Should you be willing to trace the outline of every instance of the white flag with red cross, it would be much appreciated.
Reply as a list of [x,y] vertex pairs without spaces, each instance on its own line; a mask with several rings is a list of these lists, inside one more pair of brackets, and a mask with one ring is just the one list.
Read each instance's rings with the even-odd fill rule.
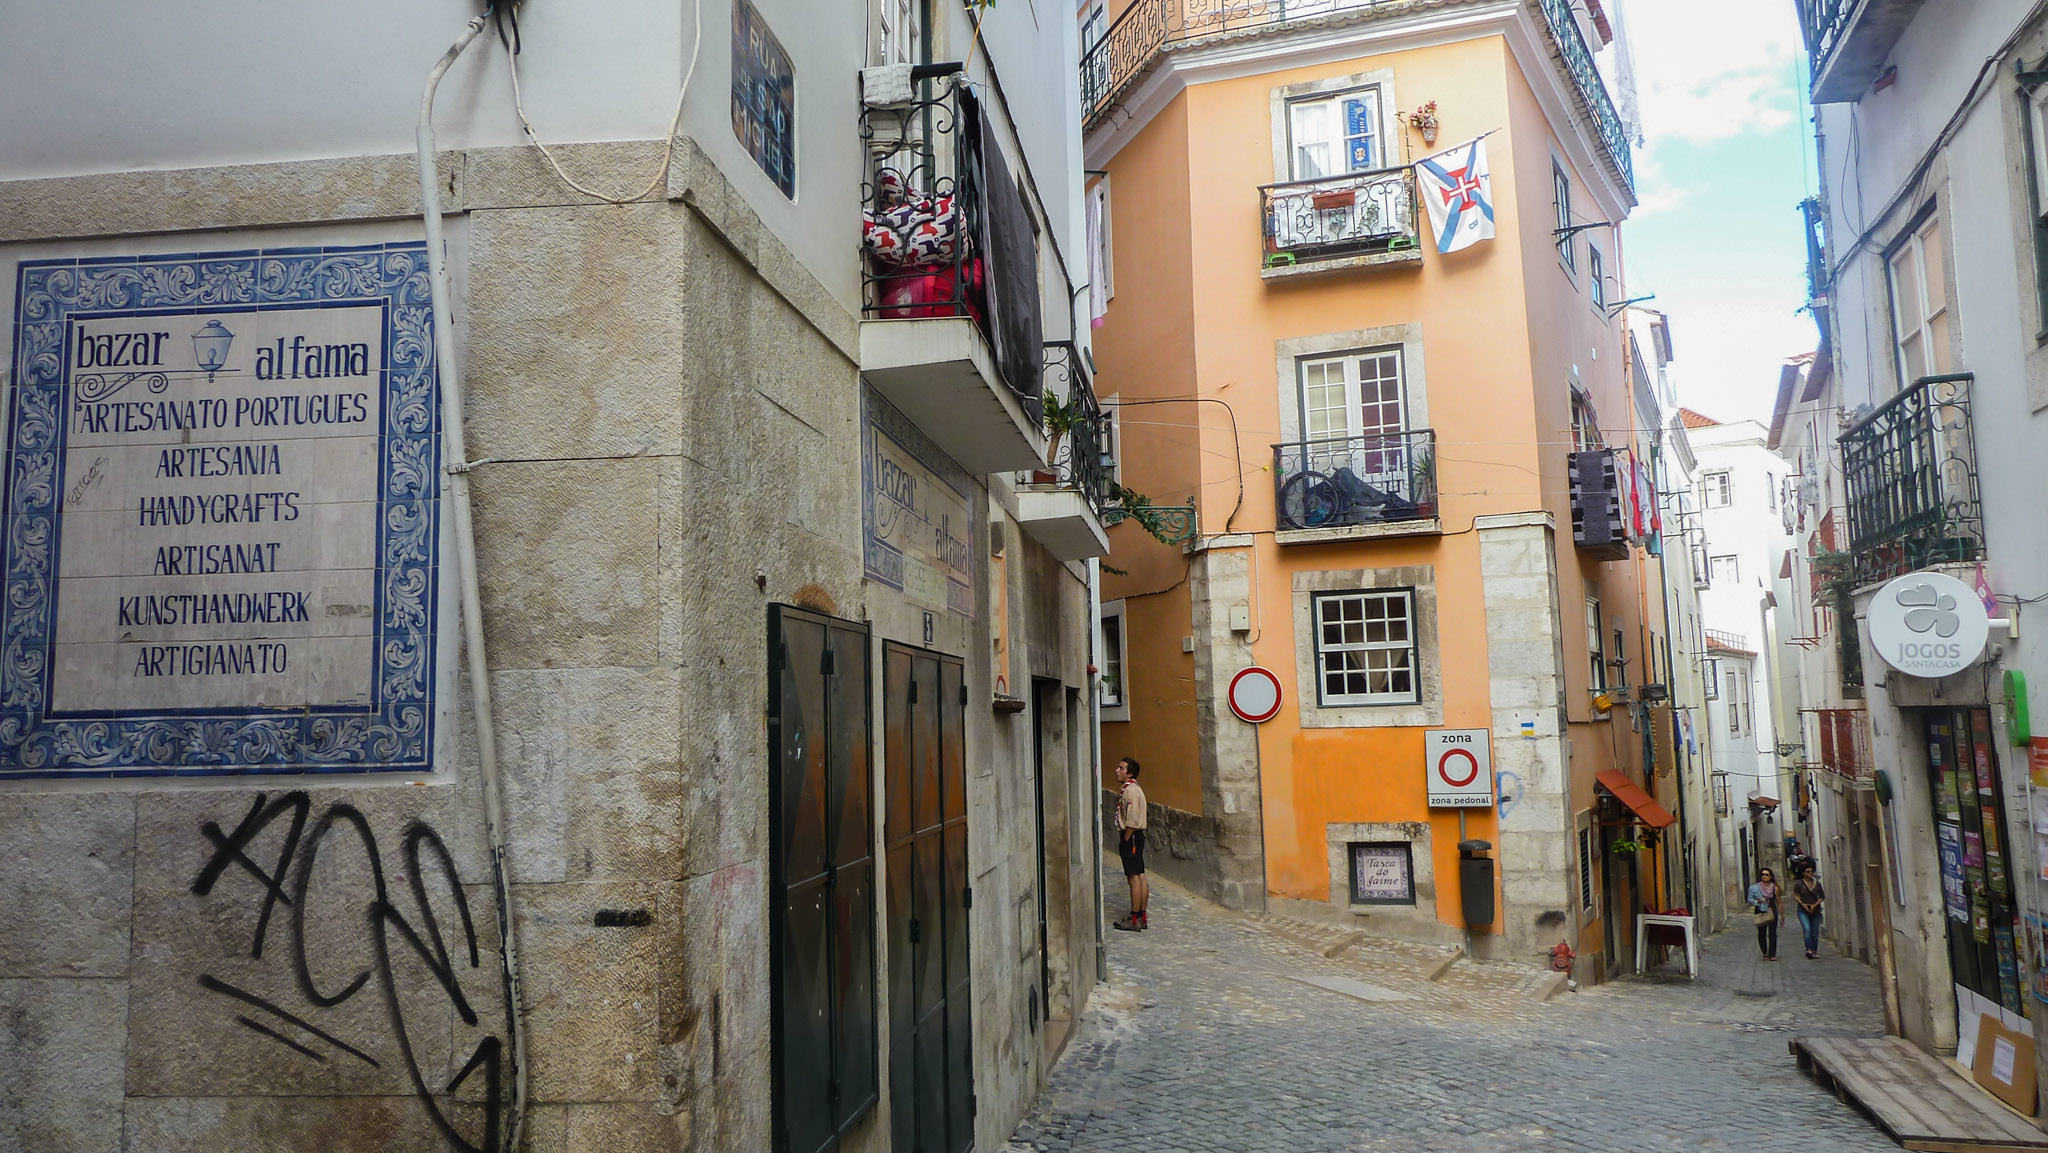
[[1424,202],[1439,253],[1450,253],[1495,236],[1494,212],[1483,137],[1416,162],[1417,193]]

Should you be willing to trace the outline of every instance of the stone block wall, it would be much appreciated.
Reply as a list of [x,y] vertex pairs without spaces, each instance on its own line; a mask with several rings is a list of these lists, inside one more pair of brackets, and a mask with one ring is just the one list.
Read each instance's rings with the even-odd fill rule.
[[[766,613],[778,601],[874,622],[876,637],[916,642],[917,607],[863,577],[858,316],[781,248],[686,138],[665,196],[623,206],[588,203],[535,176],[518,150],[444,154],[469,418],[477,549],[505,791],[506,857],[521,954],[529,1153],[663,1153],[769,1148],[771,1102]],[[0,791],[0,884],[12,897],[0,938],[0,1152],[429,1153],[503,1142],[510,1035],[467,682],[459,677],[452,756],[418,781],[245,778]],[[0,185],[0,204],[63,199],[4,226],[0,262],[57,252],[184,251],[418,238],[408,156]],[[1004,1138],[1042,1082],[1036,926],[1018,915],[1038,901],[1028,727],[989,717],[989,664],[969,656],[969,742],[978,1143]],[[1074,692],[1086,685],[1088,614],[1083,574],[1023,541],[1013,613],[1023,667]],[[1092,985],[1092,871],[1050,868],[1067,918],[1070,1013]],[[932,643],[960,655],[989,652],[988,596],[976,618],[944,621]],[[581,146],[580,161],[640,170],[659,143]],[[886,1148],[891,1122],[884,1099],[847,1148]],[[169,185],[184,197],[130,213],[138,188]]]

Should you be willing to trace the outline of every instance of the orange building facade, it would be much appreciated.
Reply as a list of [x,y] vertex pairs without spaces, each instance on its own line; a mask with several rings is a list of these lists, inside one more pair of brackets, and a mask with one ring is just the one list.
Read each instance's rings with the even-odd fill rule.
[[[1667,661],[1653,494],[1631,485],[1639,463],[1648,474],[1655,432],[1632,404],[1618,228],[1634,204],[1627,142],[1592,60],[1610,30],[1553,0],[1329,0],[1221,5],[1212,0],[1141,0],[1082,14],[1089,214],[1098,243],[1095,352],[1126,486],[1162,506],[1192,506],[1199,531],[1177,548],[1153,542],[1130,520],[1113,529],[1115,573],[1103,579],[1103,765],[1135,755],[1153,808],[1152,867],[1234,907],[1272,909],[1523,960],[1564,941],[1596,976],[1632,960],[1634,918],[1616,912],[1675,904],[1655,843],[1669,814],[1637,790],[1668,796],[1669,723],[1653,711]],[[1483,140],[1494,236],[1444,255],[1418,197],[1415,162],[1447,151],[1462,165]],[[1424,751],[1431,730],[1481,730],[1499,787],[1477,808],[1431,808]],[[1253,725],[1227,705],[1230,680],[1250,665],[1276,673],[1284,693],[1278,715]],[[1494,876],[1492,911],[1464,906],[1459,842],[1484,841]]]

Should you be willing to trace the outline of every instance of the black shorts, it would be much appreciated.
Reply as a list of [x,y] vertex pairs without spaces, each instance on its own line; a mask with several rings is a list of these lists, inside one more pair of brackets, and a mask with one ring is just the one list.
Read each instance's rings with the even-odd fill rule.
[[1119,855],[1122,861],[1125,875],[1129,878],[1145,874],[1144,856],[1146,832],[1143,828],[1119,834]]

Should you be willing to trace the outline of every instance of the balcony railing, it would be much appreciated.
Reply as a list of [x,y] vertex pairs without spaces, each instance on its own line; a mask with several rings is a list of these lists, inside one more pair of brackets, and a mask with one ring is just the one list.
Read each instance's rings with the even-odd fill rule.
[[1323,439],[1274,445],[1278,525],[1282,530],[1335,528],[1436,519],[1437,493],[1433,429],[1421,429],[1398,433]]
[[1264,240],[1264,265],[1270,267],[1309,260],[1417,249],[1418,243],[1415,185],[1413,169],[1404,167],[1263,186],[1260,190]]
[[1850,24],[1858,0],[1797,0],[1798,19],[1811,64],[1811,75],[1817,75],[1841,41]]
[[1971,373],[1923,378],[1869,414],[1840,437],[1846,486],[1850,551],[1855,554],[1856,581],[1867,584],[1936,564],[1974,561],[1984,555],[1984,537],[1970,413]]
[[1106,434],[1106,417],[1097,401],[1083,357],[1074,342],[1048,342],[1045,347],[1046,386],[1045,418],[1054,482],[1080,492],[1098,515],[1115,502],[1116,488]]
[[869,154],[868,178],[863,183],[863,316],[881,321],[969,316],[991,347],[1003,383],[1035,417],[1043,378],[1035,255],[1031,248],[1031,216],[986,121],[994,108],[980,104],[956,77],[919,80],[920,96],[904,104],[863,107],[859,132]]
[[1544,17],[1565,68],[1572,78],[1622,182],[1632,190],[1634,186],[1631,151],[1626,131],[1594,63],[1593,52],[1585,42],[1568,0],[1541,0]]
[[1845,102],[1859,100],[1888,65],[1891,52],[1925,0],[1796,0],[1797,15],[1809,58],[1813,103]]
[[[1135,0],[1082,59],[1080,70],[1084,122],[1092,122],[1107,112],[1166,46],[1222,33],[1233,33],[1410,6],[1412,0]],[[1633,189],[1632,162],[1628,139],[1567,0],[1540,0],[1545,22],[1562,63],[1573,80],[1622,181]]]

